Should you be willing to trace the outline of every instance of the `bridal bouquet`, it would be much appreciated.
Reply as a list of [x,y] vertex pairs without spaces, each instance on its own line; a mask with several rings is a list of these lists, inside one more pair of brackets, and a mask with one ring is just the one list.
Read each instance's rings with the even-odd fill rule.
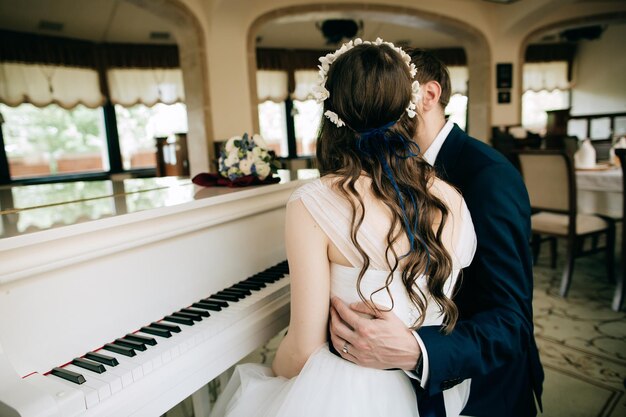
[[280,167],[280,163],[259,134],[251,137],[246,133],[241,136],[230,137],[221,150],[218,161],[218,167],[219,173],[199,173],[191,180],[194,184],[207,187],[217,186],[240,187],[255,185],[273,184],[279,182],[280,178],[272,176]]
[[241,136],[231,137],[225,144],[220,153],[218,164],[219,164],[219,171],[222,176],[232,181],[245,176],[251,175],[263,181],[272,174],[276,172],[279,167],[279,163],[261,136],[257,134],[250,137],[246,132]]

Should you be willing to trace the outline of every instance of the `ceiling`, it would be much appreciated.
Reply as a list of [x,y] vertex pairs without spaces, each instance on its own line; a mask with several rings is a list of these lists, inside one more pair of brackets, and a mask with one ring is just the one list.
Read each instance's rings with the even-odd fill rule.
[[[170,23],[124,0],[0,0],[0,29],[88,40],[98,42],[149,43],[172,44],[176,42],[173,36],[174,30]],[[429,48],[438,48],[461,47],[461,42],[452,35],[436,28],[434,22],[424,21],[413,21],[409,23],[403,16],[383,17],[375,13],[350,12],[338,14],[325,12],[317,14],[297,16],[275,20],[263,26],[257,34],[257,46],[269,48],[320,49],[332,49],[334,45],[327,45],[317,25],[330,18],[347,18],[362,22],[362,27],[356,35],[364,39],[374,39],[379,37],[402,46]],[[553,34],[544,34],[533,42],[555,42],[559,39]],[[42,21],[63,25],[59,31],[41,27]],[[150,38],[153,32],[167,35],[158,39]]]
[[[172,36],[168,39],[162,39],[155,41],[150,39],[150,32],[161,32],[172,33],[172,26],[161,19],[128,2],[120,0],[0,0],[0,29],[19,31],[51,36],[56,36],[103,42],[150,43],[176,43]],[[60,31],[40,29],[39,25],[42,20],[54,23],[60,23],[64,26]]]
[[[450,35],[428,28],[417,28],[373,20],[362,20],[363,25],[356,36],[364,39],[373,40],[380,37],[397,45],[426,48],[437,48],[460,47],[460,42]],[[261,28],[257,35],[257,46],[270,48],[328,49],[334,45],[327,45],[324,37],[316,25],[321,24],[323,20],[318,21],[298,22],[271,22]]]
[[[151,39],[150,32],[160,32],[173,33],[173,28],[167,22],[132,4],[123,0],[0,0],[0,29],[102,42],[151,43],[176,43],[172,35],[169,39]],[[390,23],[370,18],[363,21],[363,29],[356,35],[366,39],[374,39],[378,37],[404,45],[429,48],[455,47],[461,45],[449,35],[430,29],[425,24],[423,28],[409,27],[405,25]],[[316,23],[321,23],[323,19],[317,21],[276,21],[264,26],[258,34],[260,47],[316,49],[328,49],[322,34],[316,27]],[[62,30],[58,31],[39,27],[42,21],[63,24]]]

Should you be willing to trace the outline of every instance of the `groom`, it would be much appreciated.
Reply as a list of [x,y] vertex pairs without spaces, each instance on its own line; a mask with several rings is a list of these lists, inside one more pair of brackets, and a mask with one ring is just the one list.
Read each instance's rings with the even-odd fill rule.
[[462,415],[476,417],[527,417],[537,415],[535,399],[541,408],[543,372],[533,334],[532,294],[533,282],[531,256],[529,248],[530,224],[530,208],[526,189],[518,172],[501,154],[483,143],[466,135],[456,124],[445,120],[444,109],[449,100],[451,91],[447,68],[434,56],[424,51],[416,50],[409,53],[418,70],[416,78],[422,86],[423,95],[416,139],[427,162],[434,165],[439,176],[460,190],[469,208],[477,236],[478,246],[472,264],[463,271],[454,300],[459,310],[459,320],[451,334],[444,335],[438,326],[425,326],[412,333],[393,313],[384,313],[372,321],[356,313],[371,313],[370,308],[361,303],[348,306],[336,298],[332,299],[330,332],[332,344],[341,356],[360,365],[381,369],[400,368],[408,372],[416,389],[420,416],[445,417],[442,391],[471,377],[471,393]]

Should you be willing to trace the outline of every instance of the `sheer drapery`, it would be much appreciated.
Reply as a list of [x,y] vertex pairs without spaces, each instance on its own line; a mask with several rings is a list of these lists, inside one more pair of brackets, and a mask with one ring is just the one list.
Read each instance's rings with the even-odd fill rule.
[[145,69],[116,69],[107,70],[107,77],[109,85],[111,101],[114,104],[119,104],[123,106],[132,106],[136,104],[143,104],[150,107],[157,103],[172,104],[185,101],[182,73],[181,69],[167,69],[163,68]]
[[80,104],[90,108],[96,108],[102,105],[104,100],[99,88],[98,74],[95,70],[88,68],[68,67],[62,66],[0,62],[0,102],[12,106],[17,106],[23,103],[30,103],[41,108],[54,103],[65,109],[70,109]]
[[538,92],[544,90],[550,91],[557,90],[566,90],[570,88],[570,84],[568,80],[568,63],[565,61],[558,61],[554,62],[532,63],[523,64],[523,91],[533,91]]
[[295,90],[292,94],[292,99],[302,101],[314,99],[313,92],[314,87],[319,85],[320,78],[319,77],[319,72],[315,70],[299,70],[294,72],[295,82]]
[[270,101],[278,103],[286,100],[288,96],[288,73],[285,71],[263,70],[258,70],[256,75],[257,77],[257,90],[258,102],[262,103],[269,100]]
[[151,106],[159,102],[169,104],[184,101],[184,94],[182,76],[179,66],[178,47],[174,45],[111,44],[36,35],[0,30],[0,102],[14,107],[27,102],[42,107],[55,103],[68,110],[79,104],[92,108],[100,107],[108,99],[102,95],[107,94],[104,80],[100,80],[98,76],[106,74],[112,101],[123,105],[144,104]]

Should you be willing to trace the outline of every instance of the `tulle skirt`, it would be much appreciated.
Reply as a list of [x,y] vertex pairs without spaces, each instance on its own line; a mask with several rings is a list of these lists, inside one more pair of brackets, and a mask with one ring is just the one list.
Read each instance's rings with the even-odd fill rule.
[[334,355],[328,349],[328,345],[324,345],[311,356],[298,376],[290,379],[274,376],[270,368],[256,364],[246,364],[237,366],[232,377],[214,407],[210,417],[317,417],[328,416],[357,417],[418,416],[415,394],[407,375],[402,371],[386,371],[361,367]]

